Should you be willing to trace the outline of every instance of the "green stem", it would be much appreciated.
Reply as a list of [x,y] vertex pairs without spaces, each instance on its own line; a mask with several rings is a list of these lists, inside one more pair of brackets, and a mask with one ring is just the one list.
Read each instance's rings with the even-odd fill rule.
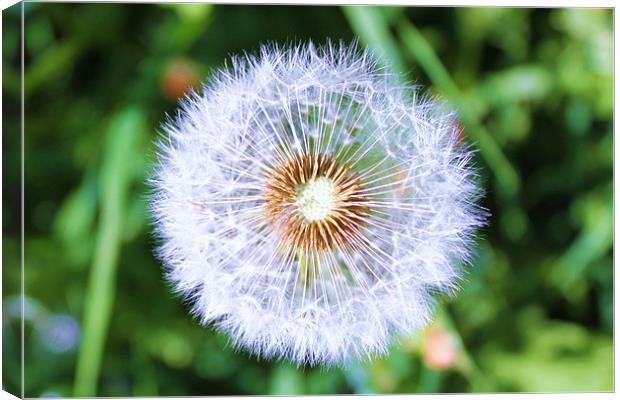
[[101,213],[93,262],[86,292],[83,319],[83,338],[78,352],[74,390],[74,395],[80,397],[92,397],[96,395],[97,382],[101,365],[103,350],[111,315],[115,289],[115,281],[118,257],[120,252],[123,210],[131,181],[133,161],[132,150],[135,151],[136,140],[143,131],[142,126],[143,114],[137,110],[129,109],[116,116],[109,129],[101,172]]
[[420,374],[419,382],[417,392],[420,393],[436,393],[440,391],[441,387],[441,383],[443,379],[442,373],[429,368],[423,365]]
[[462,355],[455,366],[455,369],[461,373],[469,382],[474,390],[475,391],[489,391],[491,389],[488,383],[488,379],[483,375],[470,352],[467,349],[460,333],[457,329],[455,322],[451,315],[445,307],[440,307],[436,312],[435,320],[441,324],[453,335],[457,338],[461,347]]

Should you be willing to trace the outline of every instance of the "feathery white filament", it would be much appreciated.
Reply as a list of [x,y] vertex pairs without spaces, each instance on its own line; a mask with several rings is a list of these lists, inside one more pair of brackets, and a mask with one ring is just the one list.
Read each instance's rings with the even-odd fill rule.
[[485,212],[475,205],[480,193],[470,161],[473,153],[463,146],[454,119],[440,105],[420,95],[413,85],[404,85],[368,54],[343,45],[318,48],[310,44],[284,48],[263,46],[260,55],[233,59],[231,67],[213,75],[200,94],[195,93],[185,100],[175,119],[164,126],[166,135],[160,142],[159,164],[152,182],[154,189],[152,208],[161,242],[158,252],[166,267],[168,280],[192,303],[195,316],[229,335],[233,344],[260,356],[286,358],[300,364],[342,364],[351,359],[385,354],[394,335],[411,333],[429,322],[434,292],[457,289],[463,263],[471,262],[474,231],[485,222]]

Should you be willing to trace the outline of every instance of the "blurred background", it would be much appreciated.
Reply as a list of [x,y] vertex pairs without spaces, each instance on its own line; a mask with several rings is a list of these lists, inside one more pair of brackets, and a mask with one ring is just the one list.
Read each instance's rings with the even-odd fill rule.
[[[25,396],[91,396],[255,394],[537,391],[609,391],[613,389],[612,212],[613,13],[606,9],[446,8],[275,6],[248,6],[185,4],[64,4],[25,3],[25,343]],[[144,183],[153,163],[153,142],[166,115],[175,112],[177,99],[208,77],[232,53],[257,51],[260,42],[351,40],[356,37],[390,60],[405,79],[418,83],[456,108],[466,139],[478,147],[477,161],[487,194],[482,204],[492,212],[489,226],[480,233],[479,255],[454,299],[442,299],[433,324],[413,336],[400,338],[387,358],[352,365],[347,369],[296,368],[286,362],[268,362],[230,349],[227,338],[197,324],[163,280],[161,266],[153,255],[154,240],[147,211],[148,189]],[[3,388],[19,394],[20,302],[20,182],[19,177],[20,5],[3,11],[3,302]]]

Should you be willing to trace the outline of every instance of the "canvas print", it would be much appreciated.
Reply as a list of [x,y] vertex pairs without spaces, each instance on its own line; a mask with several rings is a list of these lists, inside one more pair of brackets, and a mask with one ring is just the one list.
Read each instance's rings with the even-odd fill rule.
[[3,10],[3,295],[3,390],[24,397],[70,397],[543,392],[609,392],[613,390],[612,148],[613,138],[613,10],[601,8],[419,7],[393,6],[69,3],[26,2]]

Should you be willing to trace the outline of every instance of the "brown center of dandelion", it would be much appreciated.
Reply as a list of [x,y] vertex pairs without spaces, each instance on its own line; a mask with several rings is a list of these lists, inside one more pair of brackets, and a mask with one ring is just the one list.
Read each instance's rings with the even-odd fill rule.
[[368,215],[367,199],[363,196],[361,180],[347,167],[340,164],[329,155],[320,154],[318,155],[296,155],[269,171],[269,176],[264,190],[265,210],[268,218],[284,241],[298,250],[309,251],[329,250],[335,247],[342,249],[348,247],[352,237],[358,235]]

